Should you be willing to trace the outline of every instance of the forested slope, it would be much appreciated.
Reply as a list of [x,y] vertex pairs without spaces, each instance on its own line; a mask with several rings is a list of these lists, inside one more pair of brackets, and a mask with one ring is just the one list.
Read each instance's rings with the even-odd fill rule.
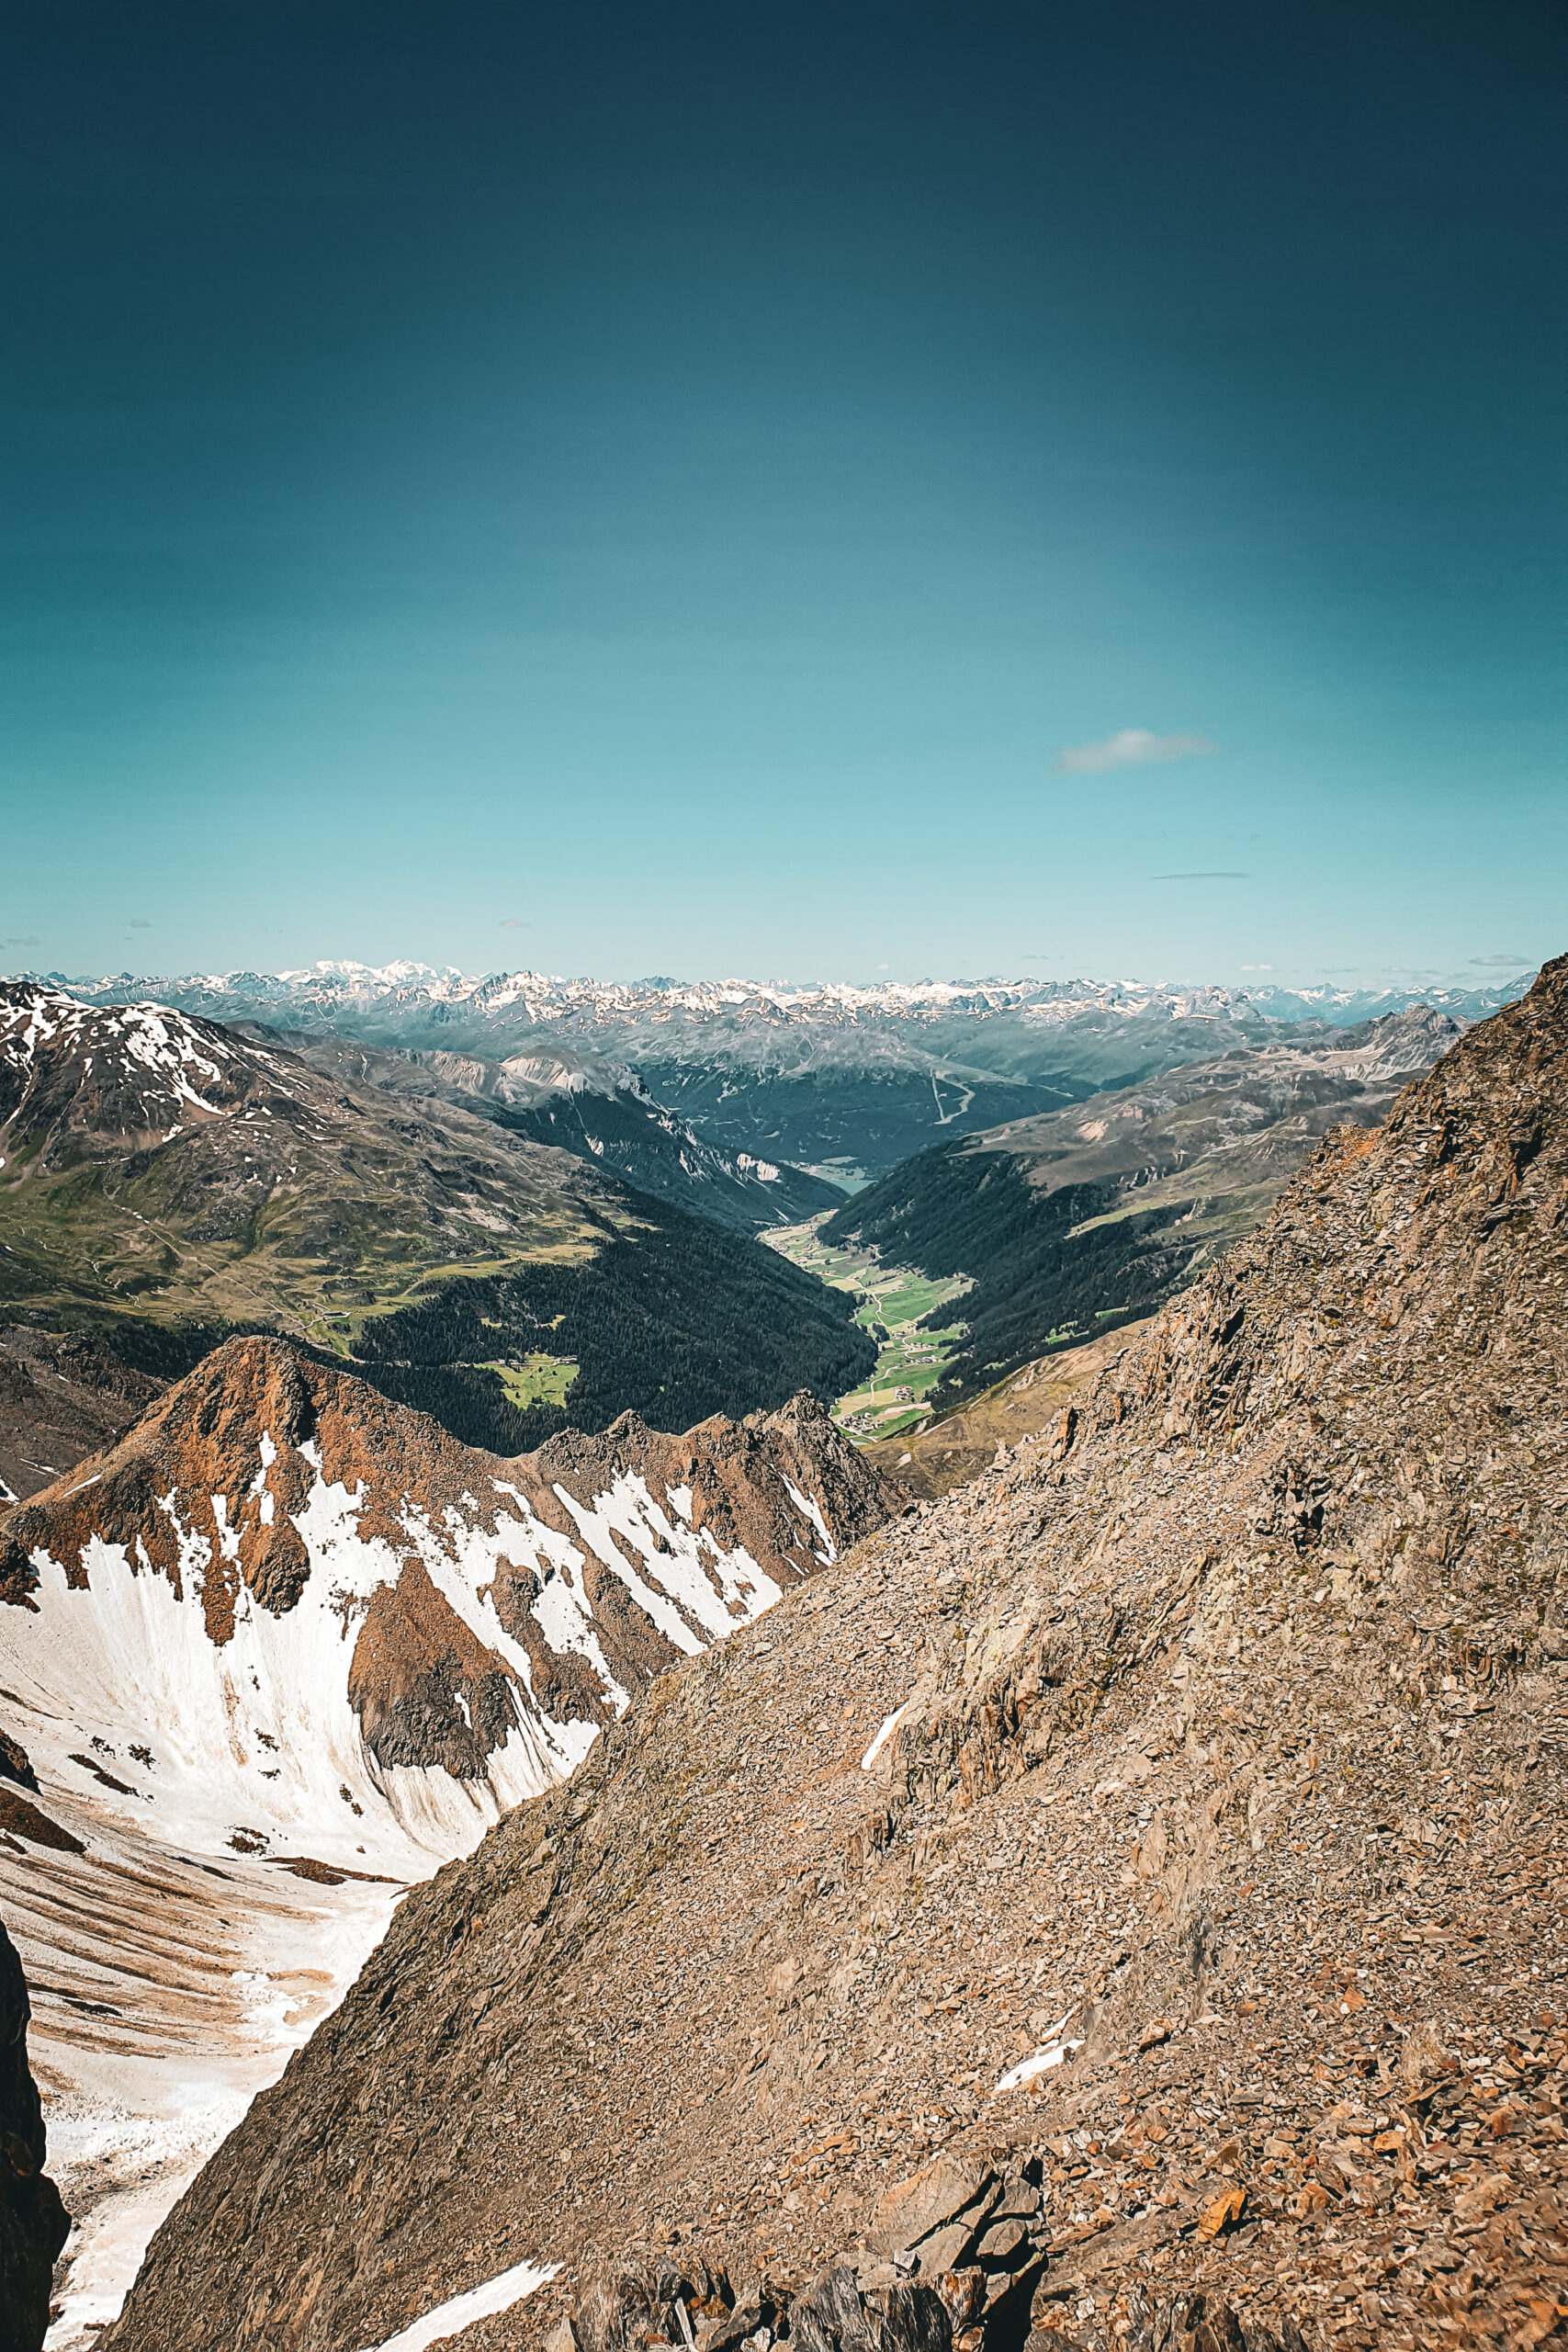
[[975,1396],[1048,1347],[1079,1343],[1150,1312],[1254,1225],[1319,1138],[1337,1124],[1379,1125],[1404,1080],[1429,1067],[1461,1034],[1452,1018],[1421,1007],[1324,1038],[1241,1049],[1044,1116],[1016,1121],[921,1154],[855,1198],[819,1228],[824,1242],[871,1248],[934,1279],[965,1273],[974,1283],[963,1305],[968,1334],[932,1399],[939,1409]]

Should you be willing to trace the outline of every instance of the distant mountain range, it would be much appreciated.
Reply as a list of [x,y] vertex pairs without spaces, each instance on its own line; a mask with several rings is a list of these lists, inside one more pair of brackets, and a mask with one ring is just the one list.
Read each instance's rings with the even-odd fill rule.
[[694,982],[658,977],[623,983],[520,971],[472,975],[404,960],[378,967],[342,959],[273,975],[246,971],[147,978],[122,972],[110,978],[41,976],[86,998],[114,999],[129,988],[217,1018],[236,1018],[247,1005],[368,1018],[377,1010],[399,1022],[423,1013],[432,1021],[464,1017],[531,1028],[574,1018],[600,1023],[672,1019],[848,1026],[899,1023],[931,1024],[1018,1012],[1061,1022],[1092,1007],[1128,1015],[1149,1010],[1178,1017],[1239,1015],[1287,1021],[1319,1019],[1348,1026],[1421,1001],[1474,1021],[1521,994],[1534,976],[1530,971],[1483,987],[1435,983],[1413,989],[1319,987],[1292,991],[1270,983],[1238,991],[1215,983],[1184,986],[1084,978],[789,984],[739,978]]
[[[792,1168],[852,1190],[932,1144],[1065,1107],[1089,1095],[1298,1031],[1325,1035],[1422,1003],[1467,1023],[1522,994],[1530,974],[1484,986],[1407,989],[1156,987],[1085,979],[781,986],[750,980],[688,983],[662,977],[622,984],[518,972],[472,976],[412,964],[326,963],[300,972],[73,978],[71,990],[91,1003],[151,998],[192,1014],[415,1053],[454,1055],[497,1073],[528,1064],[526,1113],[556,1119],[551,1140],[575,1143],[636,1182],[705,1215],[776,1223]],[[470,1091],[475,1109],[504,1107],[507,1087],[483,1076]],[[728,1178],[696,1166],[705,1148],[730,1164]],[[743,1159],[780,1170],[775,1181],[742,1170]],[[660,1141],[650,1131],[660,1117],[676,1122]]]

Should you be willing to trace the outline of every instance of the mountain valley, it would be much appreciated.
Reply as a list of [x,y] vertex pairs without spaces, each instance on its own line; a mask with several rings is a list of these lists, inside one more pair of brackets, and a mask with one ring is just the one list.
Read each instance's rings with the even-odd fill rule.
[[468,1858],[407,1896],[354,1988],[209,2163],[159,2233],[105,2351],[333,2352],[457,2331],[464,2351],[758,2339],[983,2352],[1549,2342],[1568,2309],[1568,2151],[1558,2113],[1568,2052],[1568,1973],[1555,1931],[1568,1848],[1562,1797],[1568,1557],[1563,1284],[1568,1279],[1568,958],[1399,1093],[1383,1126],[1331,1130],[1258,1227],[991,1472],[876,1530],[720,1646],[660,1678],[560,1787],[510,1811]]
[[[430,1093],[412,1095],[312,1068],[282,1047],[157,1006],[90,1007],[55,992],[16,984],[0,988],[0,1311],[17,1324],[88,1333],[141,1373],[177,1375],[229,1331],[282,1330],[358,1367],[387,1392],[433,1411],[462,1438],[513,1453],[570,1424],[601,1429],[631,1407],[662,1427],[779,1406],[801,1385],[831,1398],[872,1362],[873,1345],[854,1328],[852,1306],[735,1230],[618,1183],[581,1159]],[[518,1405],[519,1379],[543,1357],[570,1366],[570,1416],[558,1395]]]
[[[1036,1355],[1043,1341],[1077,1344],[1149,1312],[1251,1227],[1318,1139],[1337,1123],[1378,1125],[1400,1087],[1455,1043],[1461,1029],[1452,1018],[1421,1007],[1325,1035],[1297,1031],[1092,1097],[1069,1111],[1010,1124],[921,1154],[820,1223],[815,1232],[820,1249],[856,1249],[946,1284],[967,1277],[961,1340],[943,1339],[944,1371],[926,1399],[938,1412],[985,1389]],[[953,1320],[945,1306],[925,1318],[933,1329]]]
[[1568,1975],[1540,1953],[1567,1846],[1557,1789],[1568,1430],[1562,1418],[1568,963],[1480,1025],[1431,1007],[1225,1035],[1226,1050],[927,1149],[851,1199],[778,1160],[766,1175],[668,1110],[630,1061],[477,1057],[11,988],[0,1008],[0,1904],[32,1989],[31,2055],[73,2232],[57,2278],[50,2352],[404,2352],[454,2334],[467,2352],[645,2352],[664,2343],[808,2352],[1166,2352],[1471,2342],[1568,2289],[1550,2094],[1568,2053]]

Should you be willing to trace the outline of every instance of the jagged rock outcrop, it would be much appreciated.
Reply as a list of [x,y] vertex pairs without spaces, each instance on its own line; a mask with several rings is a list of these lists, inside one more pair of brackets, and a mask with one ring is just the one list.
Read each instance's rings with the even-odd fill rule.
[[567,1433],[512,1461],[463,1447],[425,1417],[273,1340],[231,1340],[162,1398],[119,1443],[0,1520],[0,1649],[13,1708],[91,1723],[130,1809],[164,1803],[182,1769],[230,1789],[242,1850],[259,1851],[289,1828],[360,1842],[351,1825],[387,1804],[440,1859],[471,1842],[484,1815],[560,1778],[659,1672],[748,1623],[887,1514],[881,1485],[808,1395],[751,1425],[712,1420],[677,1438],[652,1431],[627,1414],[599,1437]]
[[[1401,1096],[1384,1130],[1330,1136],[1261,1227],[1055,1419],[974,1483],[874,1533],[755,1628],[663,1678],[562,1787],[512,1814],[470,1858],[409,1897],[348,1998],[213,2158],[160,2233],[107,2348],[314,2352],[376,2343],[525,2256],[559,2267],[522,2303],[464,2332],[463,2352],[541,2342],[578,2304],[587,2273],[629,2243],[679,2245],[786,2304],[823,2274],[850,2275],[862,2311],[882,2261],[941,2300],[962,2352],[988,2352],[989,2280],[1027,2245],[1030,2347],[1531,2344],[1561,2340],[1568,2314],[1568,1965],[1561,1956],[1568,1735],[1568,958]],[[973,2233],[984,2174],[1039,2189],[1005,2244]],[[971,2198],[942,2216],[901,2187],[935,2159]]]
[[4,1926],[0,1924],[0,2352],[40,2352],[48,2324],[51,2273],[71,2225],[56,2188],[45,2175],[46,2138],[39,2095],[28,2064],[27,2039],[29,2007],[21,1964]]
[[[840,2263],[795,2295],[764,2278],[744,2303],[738,2301],[725,2270],[672,2252],[626,2256],[604,2266],[552,2339],[550,2352],[642,2352],[683,2341],[703,2352],[765,2352],[787,2344],[796,2352],[942,2352],[977,2335],[993,2346],[1028,2341],[1028,2290],[1044,2257],[964,2271],[944,2277],[942,2292],[908,2275],[920,2265],[914,2256],[879,2265]],[[1116,2337],[1127,2352],[1305,2352],[1302,2332],[1287,2318],[1277,2331],[1263,2323],[1246,2324],[1224,2298],[1200,2293],[1178,2298],[1131,2299]],[[1006,2223],[998,2223],[996,2237],[1010,2235]],[[918,2193],[925,2176],[908,2186]]]

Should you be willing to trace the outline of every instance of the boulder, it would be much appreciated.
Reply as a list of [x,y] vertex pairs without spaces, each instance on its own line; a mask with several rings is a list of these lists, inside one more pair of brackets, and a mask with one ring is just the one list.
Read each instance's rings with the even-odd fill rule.
[[994,2175],[986,2166],[962,2164],[942,2156],[891,2188],[879,2199],[867,2242],[873,2254],[890,2255],[899,2248],[911,2247],[976,2204],[994,2181]]

